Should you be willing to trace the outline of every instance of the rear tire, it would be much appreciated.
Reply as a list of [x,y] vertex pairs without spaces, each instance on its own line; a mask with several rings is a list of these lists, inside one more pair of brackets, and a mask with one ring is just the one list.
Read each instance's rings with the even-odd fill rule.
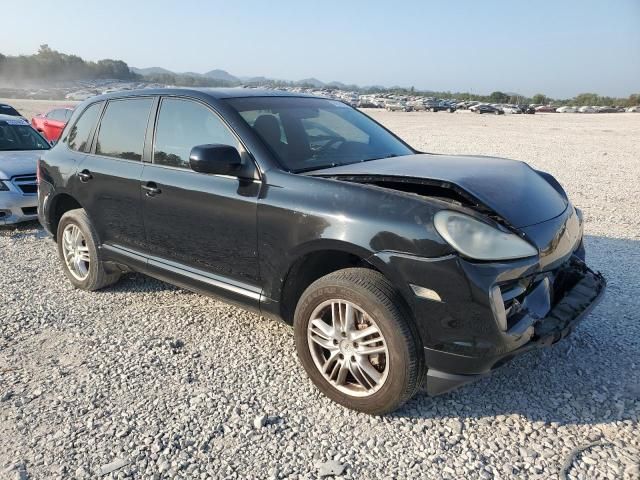
[[108,270],[102,260],[98,247],[99,243],[97,235],[84,209],[75,209],[66,212],[62,217],[58,225],[57,234],[57,243],[58,253],[65,274],[71,283],[77,288],[88,291],[98,290],[119,281],[121,273]]
[[[422,383],[425,368],[421,342],[414,325],[407,312],[402,299],[389,281],[379,272],[361,268],[349,268],[326,275],[309,286],[302,295],[297,306],[294,319],[294,334],[298,356],[309,377],[322,393],[334,401],[348,408],[370,414],[381,415],[395,410],[412,397]],[[373,333],[363,336],[364,329]],[[352,328],[342,328],[351,322]],[[348,322],[350,310],[352,321]]]

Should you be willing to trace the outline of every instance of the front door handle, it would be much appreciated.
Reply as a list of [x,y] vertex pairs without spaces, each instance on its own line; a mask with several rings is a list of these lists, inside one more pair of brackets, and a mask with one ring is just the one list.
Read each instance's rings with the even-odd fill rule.
[[85,169],[77,174],[81,182],[85,183],[92,179],[93,178],[91,172]]
[[142,185],[142,189],[145,190],[147,196],[152,197],[157,195],[161,193],[161,191],[154,182],[149,182],[145,185]]

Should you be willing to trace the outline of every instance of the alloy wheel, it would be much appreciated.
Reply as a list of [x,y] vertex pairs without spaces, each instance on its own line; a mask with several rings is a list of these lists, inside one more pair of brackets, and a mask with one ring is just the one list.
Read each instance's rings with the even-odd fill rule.
[[307,328],[308,345],[315,365],[326,380],[334,387],[343,393],[357,397],[364,397],[372,395],[382,387],[387,379],[389,371],[389,355],[386,341],[380,329],[372,317],[354,303],[340,299],[332,299],[319,304],[313,312]]
[[65,263],[69,271],[77,280],[82,281],[86,279],[89,275],[90,259],[89,248],[83,233],[77,225],[73,224],[69,224],[64,229],[62,237],[62,249]]

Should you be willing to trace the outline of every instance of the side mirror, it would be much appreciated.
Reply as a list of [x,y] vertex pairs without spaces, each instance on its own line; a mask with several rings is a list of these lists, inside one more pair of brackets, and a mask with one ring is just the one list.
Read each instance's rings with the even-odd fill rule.
[[234,147],[228,145],[212,144],[206,144],[193,147],[191,151],[189,160],[191,168],[195,171],[200,173],[226,175],[232,175],[240,170],[241,164],[241,158],[238,150]]

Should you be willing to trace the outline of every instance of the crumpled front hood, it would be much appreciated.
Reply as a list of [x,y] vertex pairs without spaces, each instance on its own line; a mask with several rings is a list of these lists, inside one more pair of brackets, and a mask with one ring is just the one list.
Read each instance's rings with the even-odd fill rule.
[[308,172],[307,175],[337,177],[362,177],[428,180],[456,186],[502,217],[513,226],[519,228],[543,222],[558,216],[567,208],[566,199],[540,175],[524,162],[492,157],[436,155],[432,154],[418,154],[370,161]]
[[0,179],[9,179],[18,175],[34,175],[36,172],[38,158],[46,151],[42,150],[37,150],[33,151],[0,151]]

